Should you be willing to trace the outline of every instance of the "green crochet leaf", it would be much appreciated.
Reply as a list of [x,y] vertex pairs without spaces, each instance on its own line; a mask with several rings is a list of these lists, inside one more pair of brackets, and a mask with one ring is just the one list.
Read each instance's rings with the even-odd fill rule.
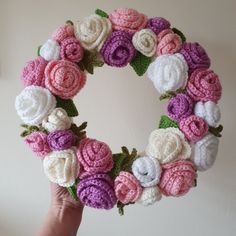
[[184,34],[179,30],[176,28],[172,28],[172,31],[176,34],[177,34],[181,37],[182,41],[182,42],[186,42],[186,38]]
[[148,67],[152,61],[152,58],[150,57],[148,57],[139,52],[138,51],[135,57],[130,63],[130,64],[133,68],[135,72],[136,72],[138,76],[141,76],[147,71]]
[[220,125],[217,127],[211,127],[210,125],[209,130],[209,132],[216,136],[217,137],[222,137],[221,131],[222,132],[223,131],[223,127],[224,126]]
[[41,126],[31,126],[26,124],[23,124],[20,126],[26,129],[21,133],[21,135],[19,136],[24,137],[25,137],[29,135],[34,132],[39,131],[47,133],[46,129],[45,129]]
[[118,200],[117,205],[118,211],[121,216],[125,215],[124,214],[124,207],[135,203],[132,203],[124,204],[119,201]]
[[170,127],[179,128],[178,123],[174,121],[167,116],[166,115],[162,115],[159,123],[159,128],[168,128]]
[[122,168],[122,164],[124,160],[127,157],[122,153],[116,153],[118,154],[113,154],[113,164],[114,162],[112,170],[109,173],[109,174],[113,179],[117,176],[118,176]]
[[69,99],[65,100],[57,96],[56,98],[57,102],[56,108],[57,107],[59,107],[64,109],[67,113],[69,117],[75,117],[79,115],[78,111],[73,101],[74,100]]
[[39,47],[38,45],[37,52],[37,56],[40,56],[40,50],[42,46],[41,44]]
[[169,99],[176,96],[178,93],[184,93],[185,89],[179,88],[181,89],[179,89],[175,91],[168,91],[160,96],[159,99],[160,101],[165,99]]
[[67,20],[65,23],[65,24],[69,24],[73,26],[74,24],[71,20]]
[[77,138],[76,142],[76,146],[78,146],[80,141],[82,141],[80,140],[86,137],[86,132],[85,130],[87,126],[87,122],[83,122],[80,126],[77,126],[77,125],[73,123],[70,128],[74,134],[75,134]]
[[76,201],[80,201],[79,200],[77,196],[77,185],[79,181],[79,179],[77,179],[73,185],[69,187],[67,187],[67,190],[72,198],[73,199]]
[[109,15],[107,13],[100,9],[96,9],[95,13],[100,16],[102,17],[109,18]]

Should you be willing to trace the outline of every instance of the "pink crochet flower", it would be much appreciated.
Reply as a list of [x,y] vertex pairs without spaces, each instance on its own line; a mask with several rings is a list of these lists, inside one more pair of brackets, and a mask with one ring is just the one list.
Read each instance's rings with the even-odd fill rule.
[[208,131],[208,125],[206,121],[200,117],[193,115],[190,116],[181,120],[179,126],[180,124],[180,129],[185,135],[185,136],[189,141],[196,142],[204,137]]
[[25,87],[27,86],[34,85],[38,86],[45,87],[45,80],[44,71],[47,64],[47,61],[42,58],[40,56],[35,59],[28,62],[23,69],[21,76],[21,79]]
[[222,88],[218,77],[212,70],[202,69],[196,69],[191,75],[188,82],[187,87],[187,92],[191,98],[192,97],[194,101],[204,101],[202,102],[211,101],[216,102],[220,99],[222,91]]
[[61,26],[57,29],[56,29],[52,35],[52,38],[58,42],[59,43],[61,43],[65,38],[69,37],[74,36],[74,26],[68,23],[69,24],[64,24],[66,25]]
[[115,10],[109,15],[110,22],[111,21],[112,22],[112,26],[114,30],[120,30],[125,31],[129,33],[133,34],[138,31],[144,28],[146,25],[148,19],[146,18],[148,17],[141,13],[140,13],[133,9],[125,8],[119,8]]
[[54,94],[62,98],[63,99],[69,99],[76,95],[83,87],[84,86],[86,81],[86,77],[84,73],[80,70],[76,64],[69,61],[63,60],[53,60],[47,64],[45,71],[45,86]]
[[135,201],[138,200],[142,193],[142,188],[139,182],[131,173],[123,171],[121,171],[115,180],[115,192],[118,199],[118,200],[124,204],[130,203]]
[[190,189],[190,188],[194,186],[195,179],[197,178],[197,174],[194,165],[191,161],[185,160],[180,160],[173,162],[162,165],[162,172],[161,179],[159,185],[159,187],[162,193],[167,196],[171,196],[178,197],[183,195],[187,193]]
[[24,141],[31,149],[37,156],[42,158],[46,155],[51,152],[51,151],[48,145],[47,140],[47,134],[44,133],[39,131],[36,131],[25,137]]
[[175,34],[171,29],[166,29],[162,31],[158,34],[158,36],[157,55],[169,54],[173,54],[177,52],[181,49],[182,43],[182,41],[179,35]]
[[111,170],[113,166],[112,152],[108,145],[103,142],[93,139],[87,138],[83,138],[80,142],[77,152],[77,157],[79,161],[81,168],[80,174],[80,178],[82,178],[88,175],[98,173],[105,173]]
[[60,55],[62,59],[67,60],[74,62],[78,62],[82,60],[83,56],[83,49],[81,46],[79,41],[74,37],[69,37],[65,39],[61,42],[60,53]]

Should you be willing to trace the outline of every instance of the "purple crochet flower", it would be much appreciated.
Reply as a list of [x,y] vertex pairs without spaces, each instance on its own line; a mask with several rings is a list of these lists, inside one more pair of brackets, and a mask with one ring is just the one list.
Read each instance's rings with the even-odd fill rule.
[[189,73],[191,73],[195,70],[199,68],[209,68],[211,63],[210,64],[210,59],[207,54],[203,47],[200,44],[196,43],[184,43],[180,52],[184,57],[188,65],[189,69]]
[[169,117],[178,122],[180,122],[180,120],[189,116],[193,113],[193,102],[191,98],[187,95],[183,94],[177,94],[176,96],[170,99],[167,106],[167,110]]
[[67,149],[73,146],[75,142],[76,138],[74,134],[71,130],[58,130],[51,132],[47,137],[47,141],[50,148],[55,151],[58,151]]
[[153,17],[155,18],[150,18],[147,23],[146,28],[148,28],[152,30],[153,32],[157,34],[166,29],[170,28],[170,22],[165,19],[161,17]]
[[99,209],[108,209],[106,210],[113,208],[116,203],[117,199],[115,195],[113,183],[110,177],[106,174],[95,174],[80,180],[80,181],[77,186],[77,195],[82,203],[86,205],[87,206]]
[[132,61],[136,54],[136,50],[133,45],[132,42],[132,36],[128,33],[124,31],[114,31],[108,38],[105,42],[100,52],[101,53],[106,64],[116,67],[123,67],[127,65],[128,63]]

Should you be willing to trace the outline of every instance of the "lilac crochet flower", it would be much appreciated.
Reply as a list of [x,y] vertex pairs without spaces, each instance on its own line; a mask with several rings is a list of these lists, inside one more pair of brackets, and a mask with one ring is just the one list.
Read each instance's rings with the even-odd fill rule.
[[155,18],[150,18],[147,23],[146,28],[147,28],[151,29],[154,33],[158,34],[162,31],[166,29],[170,28],[170,22],[165,19],[161,17],[153,17]]
[[191,98],[187,95],[183,94],[179,94],[169,100],[167,107],[167,112],[170,117],[178,122],[183,118],[185,118],[189,116],[193,113],[193,102]]
[[105,42],[100,52],[101,53],[106,64],[116,67],[123,67],[127,65],[128,63],[132,61],[136,54],[136,50],[133,45],[132,42],[132,36],[128,33],[124,31],[114,31]]
[[110,177],[106,174],[95,174],[80,180],[80,181],[77,186],[77,195],[82,203],[86,205],[87,206],[99,209],[108,209],[106,210],[113,208],[116,203],[117,199],[115,195],[113,184],[113,183]]

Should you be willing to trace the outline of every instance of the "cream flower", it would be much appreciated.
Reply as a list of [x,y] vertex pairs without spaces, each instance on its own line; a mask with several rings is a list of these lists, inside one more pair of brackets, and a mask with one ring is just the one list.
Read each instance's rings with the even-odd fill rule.
[[79,165],[78,165],[76,156],[74,150],[70,149],[65,149],[67,150],[60,151],[56,151],[52,152],[45,156],[44,160],[43,161],[44,172],[51,182],[56,183],[61,186],[66,187],[73,185],[78,175],[79,169]]
[[42,46],[39,53],[41,57],[43,57],[46,61],[57,60],[60,58],[60,47],[57,41],[56,41],[52,39],[48,39]]
[[144,55],[148,57],[152,57],[156,52],[157,42],[157,37],[155,33],[152,30],[148,29],[143,29],[135,33],[132,39],[133,44],[136,49]]
[[106,18],[95,14],[85,18],[83,21],[79,22],[78,23],[76,27],[76,36],[80,41],[83,47],[88,50],[96,49],[99,51],[103,45],[103,44],[108,36],[111,32],[112,31],[112,27],[111,22]]
[[161,192],[157,186],[153,187],[144,188],[141,196],[140,197],[137,202],[141,204],[142,205],[147,206],[152,205],[156,202],[161,200],[162,196]]
[[33,125],[37,125],[41,124],[43,120],[56,106],[56,100],[54,96],[50,93],[50,91],[42,87],[32,85],[25,88],[16,98],[15,103],[15,107],[17,112],[19,116],[25,124]]
[[164,164],[174,160],[181,159],[186,159],[190,157],[191,153],[191,148],[187,141],[185,140],[184,135],[178,128],[169,128],[165,129],[159,129],[155,130],[150,134],[149,141],[148,145],[146,149],[146,154],[153,157],[158,159],[160,163]]

